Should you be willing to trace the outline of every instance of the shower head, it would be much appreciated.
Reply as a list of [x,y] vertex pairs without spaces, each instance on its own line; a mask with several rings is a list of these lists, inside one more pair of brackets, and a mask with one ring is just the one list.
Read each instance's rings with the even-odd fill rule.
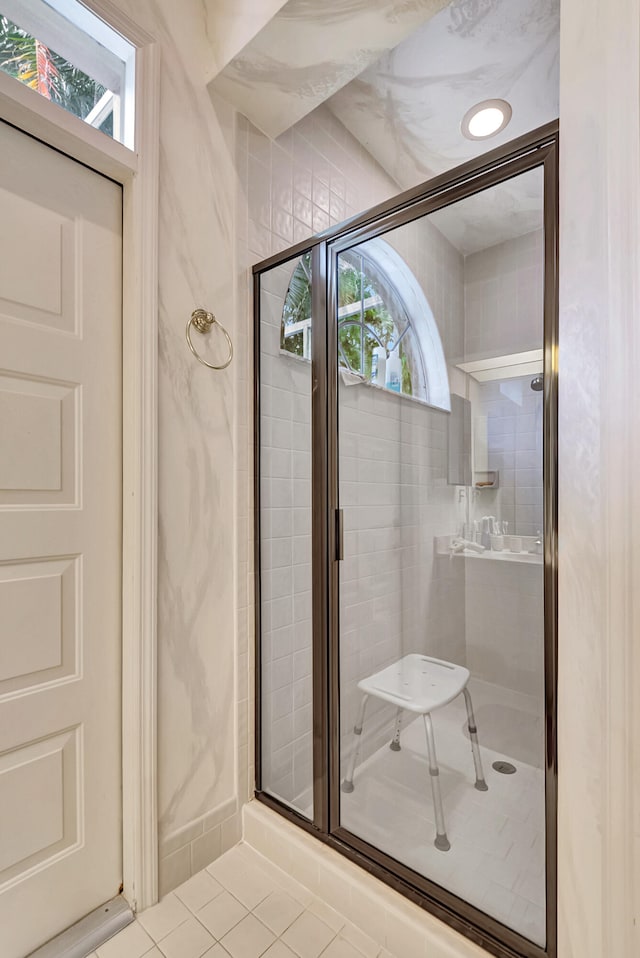
[[544,380],[542,375],[538,375],[531,380],[530,387],[532,390],[538,392],[543,390]]

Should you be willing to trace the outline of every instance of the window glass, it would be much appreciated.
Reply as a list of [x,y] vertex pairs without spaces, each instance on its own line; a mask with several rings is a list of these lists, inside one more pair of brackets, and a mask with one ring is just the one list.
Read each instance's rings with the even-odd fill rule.
[[[401,275],[402,262],[423,285],[424,299],[435,306],[445,362],[452,371],[450,409],[395,399],[385,390],[361,388],[342,374],[338,383],[338,499],[344,541],[338,566],[339,610],[340,828],[375,849],[543,948],[546,943],[545,567],[544,382],[544,198],[542,169],[536,168],[509,180],[509,217],[493,215],[504,207],[504,183],[388,230],[376,253],[388,270],[373,271],[371,239],[337,257],[340,361],[367,378],[371,373],[371,337],[391,351],[420,338],[421,356],[431,363],[435,341],[420,324],[421,308],[403,309],[397,291],[410,303],[410,274]],[[406,351],[402,367],[402,391],[414,390],[418,357]],[[437,375],[437,363],[427,369],[432,383]]]
[[0,70],[107,135],[133,148],[134,69],[135,48],[100,19],[74,0],[0,0]]
[[293,354],[307,359],[311,359],[311,252],[301,258],[292,274],[283,309],[282,320],[281,348]]
[[[0,20],[0,68],[50,100],[82,119],[89,117],[101,101],[112,100],[114,95],[95,80],[34,37],[3,16]],[[113,107],[111,103],[100,123],[95,125],[109,136],[113,136]]]
[[287,353],[309,359],[311,331],[311,256],[284,263],[264,272],[260,278],[260,318],[259,341],[260,383],[260,593],[262,758],[260,774],[260,788],[309,819],[313,818],[312,624],[311,473],[312,428],[311,423],[312,376],[310,363],[292,359]]
[[[426,379],[422,354],[407,308],[399,292],[381,267],[359,251],[342,253],[339,262],[338,287],[338,315],[339,361],[342,369],[376,385],[410,396],[427,400]],[[305,359],[311,359],[311,308],[310,253],[301,258],[291,277],[282,315],[281,349]]]

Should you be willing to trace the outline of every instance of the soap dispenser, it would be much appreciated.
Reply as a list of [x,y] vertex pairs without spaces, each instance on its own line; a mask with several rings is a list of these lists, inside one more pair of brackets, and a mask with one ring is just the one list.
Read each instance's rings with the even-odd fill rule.
[[488,516],[482,517],[482,526],[481,543],[486,549],[490,549],[491,525],[491,521],[492,517]]

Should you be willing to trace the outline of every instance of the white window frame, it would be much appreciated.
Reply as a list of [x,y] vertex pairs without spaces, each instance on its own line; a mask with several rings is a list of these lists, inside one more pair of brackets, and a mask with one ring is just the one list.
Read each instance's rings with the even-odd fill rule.
[[[311,357],[311,337],[312,317],[310,316],[294,324],[285,325],[284,330],[284,338],[285,340],[301,332],[303,333],[303,358],[310,361]],[[379,296],[373,296],[363,302],[359,301],[342,306],[338,310],[338,321],[351,315],[359,314],[363,311],[383,304],[383,299]]]
[[[432,406],[447,412],[451,411],[450,387],[446,360],[438,327],[429,303],[414,273],[401,255],[384,238],[376,237],[355,247],[351,250],[360,255],[382,274],[394,288],[406,316],[407,324],[394,346],[397,346],[409,330],[414,337],[419,348],[422,368],[418,370],[419,376],[418,388],[412,396],[401,393],[403,397]],[[280,324],[284,341],[299,332],[303,331],[303,356],[299,357],[309,362],[311,354],[310,330],[312,319],[309,317],[288,326]],[[338,321],[351,315],[360,314],[361,318],[364,310],[382,302],[378,296],[346,305],[338,310]],[[368,382],[361,374],[348,370],[349,374]],[[281,355],[295,355],[282,348]]]
[[379,236],[355,247],[385,275],[393,278],[393,283],[400,296],[420,348],[425,369],[426,379],[424,386],[427,404],[448,412],[451,411],[450,389],[447,366],[439,330],[430,305],[422,288],[413,272],[402,256],[386,241]]
[[123,876],[124,894],[134,911],[153,905],[158,899],[157,726],[157,671],[156,624],[157,569],[157,360],[158,268],[158,176],[160,53],[158,44],[107,0],[84,0],[84,4],[122,35],[136,48],[134,151],[130,150],[0,70],[0,119],[121,184],[123,188],[123,543],[122,622]]
[[[100,112],[84,121],[97,127],[113,112],[113,138],[131,149],[135,147],[135,70],[136,46],[107,23],[105,18],[89,9],[89,5],[75,0],[2,0],[0,7],[1,13],[107,89],[112,94],[109,98],[105,95]],[[112,111],[107,109],[108,104],[114,106]]]

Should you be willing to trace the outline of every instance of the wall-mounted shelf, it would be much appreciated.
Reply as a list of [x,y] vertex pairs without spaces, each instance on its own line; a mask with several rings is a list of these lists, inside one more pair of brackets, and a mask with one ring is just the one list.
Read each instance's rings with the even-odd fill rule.
[[543,349],[538,349],[518,353],[487,358],[458,364],[457,368],[469,374],[478,382],[487,382],[498,381],[528,375],[535,375],[543,372]]
[[473,482],[474,488],[481,490],[484,489],[495,489],[499,487],[499,470],[488,470],[486,471],[475,471],[474,473]]
[[523,551],[515,553],[507,549],[498,552],[487,548],[482,552],[466,549],[460,552],[452,552],[451,548],[452,540],[457,537],[449,535],[434,537],[434,555],[441,557],[471,559],[485,561],[511,562],[538,565],[543,565],[543,555],[528,551],[535,545],[536,536],[520,536]]

